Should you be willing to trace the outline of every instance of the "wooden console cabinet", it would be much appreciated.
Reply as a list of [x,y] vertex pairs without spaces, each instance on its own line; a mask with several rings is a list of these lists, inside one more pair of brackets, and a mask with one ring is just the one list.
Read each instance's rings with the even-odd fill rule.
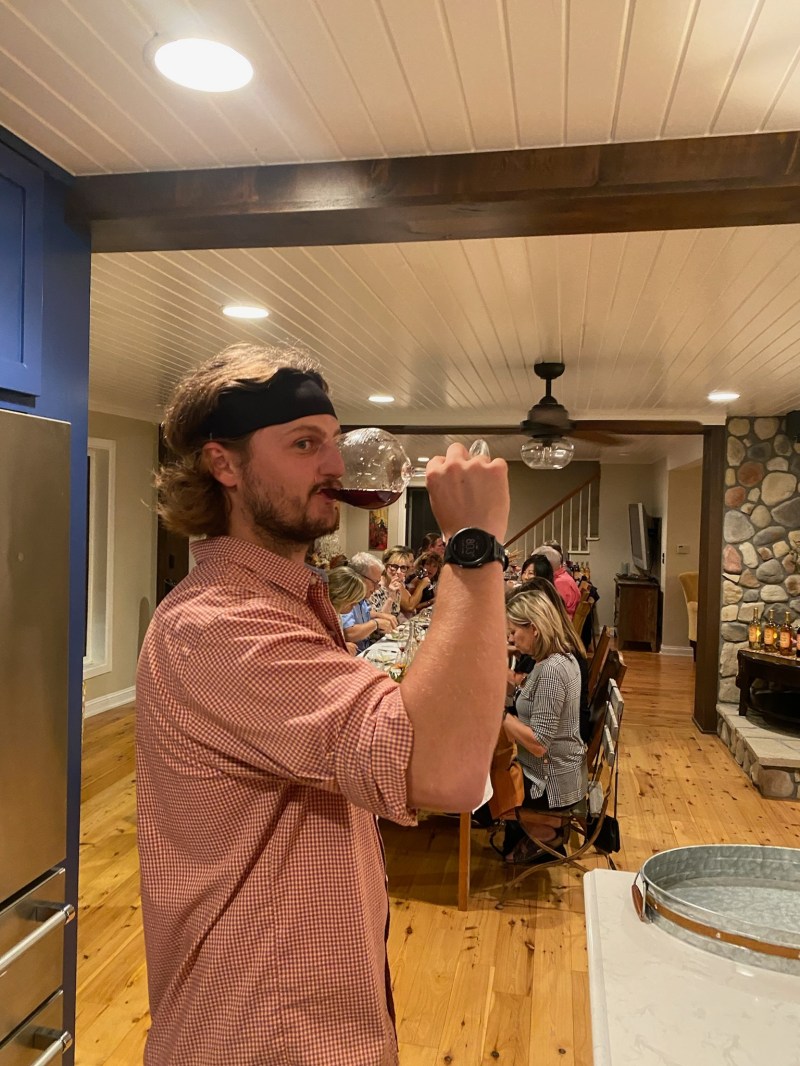
[[619,577],[615,579],[615,621],[617,632],[617,647],[622,650],[627,644],[649,643],[651,651],[659,651],[661,639],[661,591],[658,583]]

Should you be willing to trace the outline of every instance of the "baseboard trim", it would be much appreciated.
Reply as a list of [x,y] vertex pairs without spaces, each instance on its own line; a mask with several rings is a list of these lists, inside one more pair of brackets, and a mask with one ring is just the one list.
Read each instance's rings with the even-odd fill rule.
[[684,657],[692,657],[693,653],[691,647],[675,646],[662,645],[660,650],[662,655]]
[[133,686],[87,701],[85,707],[84,718],[88,718],[106,711],[123,706],[134,701],[135,697],[135,687]]

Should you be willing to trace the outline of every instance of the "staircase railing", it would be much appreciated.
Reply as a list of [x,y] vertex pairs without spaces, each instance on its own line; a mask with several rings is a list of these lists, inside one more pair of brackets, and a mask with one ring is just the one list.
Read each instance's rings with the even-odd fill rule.
[[505,543],[505,547],[517,550],[521,561],[528,556],[533,549],[547,540],[556,540],[570,556],[588,555],[591,540],[597,538],[597,521],[600,474],[596,473],[534,519]]

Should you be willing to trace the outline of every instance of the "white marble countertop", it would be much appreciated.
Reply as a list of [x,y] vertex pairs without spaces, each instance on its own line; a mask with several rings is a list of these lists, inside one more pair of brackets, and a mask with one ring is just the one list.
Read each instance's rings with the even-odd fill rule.
[[689,945],[650,923],[641,923],[634,910],[630,890],[634,874],[595,869],[584,877],[594,1060],[594,1066],[798,1066],[800,1062],[800,977],[738,964]]

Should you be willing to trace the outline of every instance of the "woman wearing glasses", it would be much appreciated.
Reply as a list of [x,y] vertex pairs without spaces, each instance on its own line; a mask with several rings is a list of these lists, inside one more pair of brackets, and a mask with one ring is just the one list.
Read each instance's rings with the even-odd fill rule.
[[387,548],[382,557],[384,568],[380,583],[368,602],[372,610],[397,616],[401,615],[411,617],[421,602],[424,590],[430,583],[428,579],[419,582],[411,594],[406,587],[405,583],[413,568],[413,553],[403,545]]

